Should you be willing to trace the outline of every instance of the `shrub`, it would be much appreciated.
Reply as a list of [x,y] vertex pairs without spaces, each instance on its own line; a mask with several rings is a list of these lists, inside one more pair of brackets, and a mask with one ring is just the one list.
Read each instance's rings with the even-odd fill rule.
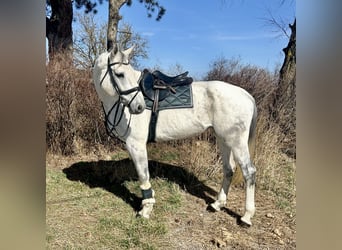
[[101,105],[92,82],[90,70],[81,70],[74,67],[71,62],[62,54],[55,56],[53,61],[50,61],[47,67],[46,94],[46,139],[47,149],[54,153],[59,153],[65,155],[70,155],[82,149],[89,149],[94,146],[101,144],[110,148],[113,141],[108,139],[103,122],[103,114]]
[[64,55],[56,55],[54,60],[50,62],[47,68],[46,91],[46,102],[47,106],[46,113],[46,140],[48,149],[50,149],[54,152],[65,154],[71,154],[74,152],[73,148],[73,144],[75,133],[75,128],[73,124],[72,117],[75,95],[75,87],[74,87],[76,79],[74,73],[70,71],[71,65],[69,61],[64,59]]

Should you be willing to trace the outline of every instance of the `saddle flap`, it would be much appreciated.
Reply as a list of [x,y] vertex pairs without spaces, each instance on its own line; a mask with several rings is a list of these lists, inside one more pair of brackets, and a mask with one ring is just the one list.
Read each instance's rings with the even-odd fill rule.
[[140,87],[143,93],[146,97],[152,101],[154,101],[156,96],[155,97],[156,93],[157,90],[158,99],[159,101],[163,100],[168,96],[170,95],[170,90],[167,88],[163,88],[157,85],[158,79],[150,72],[146,69],[143,71],[143,75],[140,83]]
[[149,99],[153,101],[154,99],[154,92],[153,87],[154,83],[154,79],[153,75],[149,71],[145,69],[142,74],[143,74],[141,79],[140,86],[141,90],[145,96]]

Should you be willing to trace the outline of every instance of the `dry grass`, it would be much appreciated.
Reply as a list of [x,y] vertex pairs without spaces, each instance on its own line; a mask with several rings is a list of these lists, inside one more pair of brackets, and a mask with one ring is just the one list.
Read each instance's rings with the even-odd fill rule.
[[289,157],[284,153],[281,150],[279,146],[283,138],[281,135],[279,126],[273,123],[267,130],[264,123],[270,124],[270,122],[263,120],[266,117],[262,116],[259,120],[257,128],[256,149],[254,161],[257,167],[257,182],[258,188],[265,190],[276,197],[278,205],[288,213],[289,215],[295,215],[296,184],[295,180],[296,170],[295,160]]
[[[215,197],[220,185],[215,179],[220,179],[220,166],[216,166],[218,173],[211,175],[209,180],[205,177],[206,172],[198,168],[190,171],[190,166],[182,165],[191,159],[184,160],[186,153],[164,144],[160,145],[149,145],[150,159],[151,182],[156,192],[157,201],[151,219],[147,221],[135,218],[136,212],[139,208],[141,196],[139,186],[133,164],[127,157],[127,152],[120,150],[111,156],[113,160],[101,161],[94,156],[73,157],[67,158],[59,157],[52,159],[53,155],[48,155],[48,162],[46,188],[46,220],[47,226],[46,249],[147,249],[214,249],[218,247],[228,246],[237,249],[257,249],[261,248],[282,249],[286,244],[287,249],[295,249],[295,232],[294,215],[288,214],[277,204],[277,198],[263,189],[257,188],[256,199],[257,213],[253,221],[254,225],[247,229],[241,227],[236,223],[236,218],[243,213],[244,199],[244,189],[240,187],[232,187],[229,196],[227,208],[217,214],[206,211],[207,204],[212,201]],[[208,147],[207,142],[196,145],[194,150],[199,150]]]
[[[164,244],[167,231],[167,226],[166,221],[157,218],[163,218],[180,206],[181,198],[176,185],[165,180],[159,179],[152,180],[152,183],[158,191],[161,206],[156,206],[153,220],[145,220],[135,218],[135,209],[126,201],[124,196],[117,196],[113,195],[121,188],[120,185],[111,188],[111,192],[100,187],[89,188],[87,184],[81,181],[74,182],[69,180],[64,173],[57,169],[47,169],[47,192],[46,221],[47,225],[46,238],[46,249],[132,249],[136,248],[141,249],[156,249]],[[140,193],[139,184],[133,180],[126,180],[121,185],[135,196],[140,197]],[[151,242],[149,238],[155,238]]]

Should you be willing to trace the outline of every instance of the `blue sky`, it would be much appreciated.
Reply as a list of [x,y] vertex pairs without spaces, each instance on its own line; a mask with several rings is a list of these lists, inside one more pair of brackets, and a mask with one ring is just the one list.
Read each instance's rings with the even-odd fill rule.
[[[135,0],[132,6],[124,6],[120,11],[124,21],[132,25],[133,30],[139,33],[149,41],[149,59],[141,61],[141,65],[147,67],[153,67],[157,65],[161,68],[167,70],[178,64],[182,66],[184,70],[188,70],[190,74],[199,77],[203,76],[209,69],[209,65],[216,59],[221,56],[228,58],[240,58],[243,64],[248,63],[273,70],[276,66],[281,64],[284,56],[282,50],[287,44],[288,40],[285,36],[279,36],[279,32],[274,32],[274,28],[266,25],[263,19],[269,17],[268,10],[270,10],[275,18],[281,17],[287,23],[292,23],[295,15],[295,1],[288,1],[281,5],[280,0],[260,0],[256,1],[248,0],[216,0],[212,1],[206,0],[191,1],[181,0],[160,0],[161,5],[165,7],[166,12],[160,21],[155,21],[154,17],[148,19],[146,10],[142,4]],[[100,22],[107,22],[108,14],[108,2],[98,6],[98,13],[95,18]]]

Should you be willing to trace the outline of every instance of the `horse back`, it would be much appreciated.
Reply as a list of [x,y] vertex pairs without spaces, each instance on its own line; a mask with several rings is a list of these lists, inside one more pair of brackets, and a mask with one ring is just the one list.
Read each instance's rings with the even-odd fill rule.
[[157,129],[157,140],[180,139],[200,133],[204,131],[209,127],[213,127],[215,131],[226,135],[229,131],[238,127],[243,127],[248,132],[253,118],[254,108],[254,99],[250,94],[241,88],[224,82],[216,81],[202,81],[200,82],[193,82],[192,86],[193,98],[193,107],[189,108],[174,110],[162,110],[159,115]]
[[238,86],[220,81],[208,81],[206,82],[199,82],[198,86],[206,89],[206,96],[202,99],[206,99],[208,103],[207,109],[210,116],[211,123],[215,130],[224,129],[227,134],[229,130],[234,130],[237,128],[245,133],[249,138],[254,133],[256,120],[256,107],[254,98],[244,89]]
[[224,106],[229,107],[240,110],[247,109],[254,112],[255,106],[255,101],[253,97],[244,89],[240,87],[226,82],[220,81],[202,81],[198,82],[194,82],[193,85],[194,88],[204,88],[206,94],[205,98],[214,105],[219,105],[223,104]]

